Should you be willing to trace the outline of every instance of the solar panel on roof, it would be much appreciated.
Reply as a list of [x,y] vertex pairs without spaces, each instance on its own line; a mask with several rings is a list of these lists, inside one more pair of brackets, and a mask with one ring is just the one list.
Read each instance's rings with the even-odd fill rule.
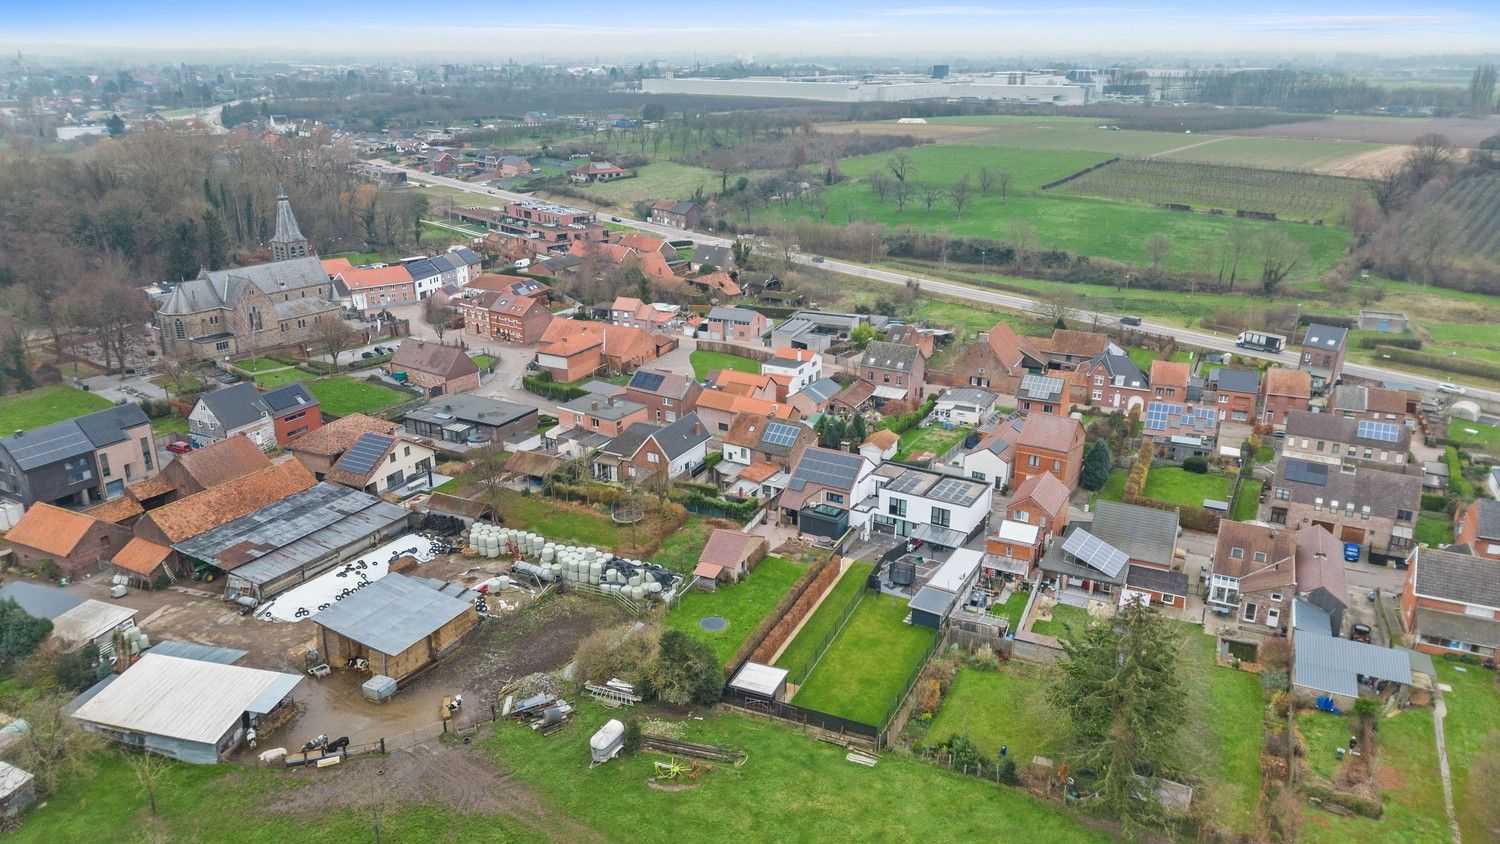
[[772,422],[767,425],[762,440],[768,443],[783,446],[790,446],[794,444],[799,434],[799,429],[795,426],[783,423]]
[[965,480],[957,478],[946,478],[940,482],[928,493],[928,497],[949,503],[966,504],[973,499],[974,484]]
[[1326,486],[1328,474],[1328,466],[1324,464],[1312,463],[1299,460],[1287,460],[1284,471],[1284,476],[1288,481],[1319,486]]
[[1031,374],[1023,377],[1021,384],[1022,390],[1033,394],[1049,394],[1061,392],[1063,384],[1062,379],[1045,376]]
[[833,455],[818,451],[808,450],[798,464],[795,474],[805,482],[823,485],[835,488],[845,488],[855,480],[854,471],[850,465],[854,460],[845,460],[843,455]]
[[1128,561],[1128,557],[1121,551],[1083,529],[1079,528],[1069,535],[1063,545],[1063,551],[1112,578],[1118,576]]
[[368,475],[375,467],[393,441],[391,437],[373,433],[366,433],[360,437],[339,462],[337,468],[359,476]]
[[1394,443],[1398,441],[1399,435],[1399,429],[1397,425],[1390,423],[1367,420],[1360,420],[1357,426],[1357,436],[1364,439],[1372,439],[1384,442]]
[[660,388],[665,376],[664,373],[647,371],[643,370],[637,372],[630,385],[647,391],[654,391]]

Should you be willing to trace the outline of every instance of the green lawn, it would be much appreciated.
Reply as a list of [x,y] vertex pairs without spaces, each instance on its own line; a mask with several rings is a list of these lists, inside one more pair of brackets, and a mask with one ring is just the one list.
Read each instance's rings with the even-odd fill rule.
[[159,436],[176,433],[186,433],[189,429],[187,420],[175,412],[168,415],[152,419],[152,429],[154,435]]
[[[244,844],[281,844],[293,841],[339,842],[374,840],[369,811],[330,805],[318,810],[315,825],[306,815],[278,809],[277,801],[314,781],[279,770],[229,765],[196,765],[170,762],[158,787],[158,815],[150,816],[145,797],[124,755],[110,751],[96,755],[86,776],[63,778],[59,790],[25,815],[21,828],[6,835],[7,842],[50,844],[67,841],[137,840],[141,830],[151,830],[146,840]],[[535,841],[545,836],[514,816],[483,816],[461,812],[447,806],[393,806],[381,830],[387,841]],[[353,759],[348,764],[379,767],[380,758]]]
[[1010,624],[1009,629],[1012,633],[1019,630],[1021,615],[1031,594],[1030,592],[1015,591],[1004,604],[992,606],[990,610],[992,615],[1008,619]]
[[[1500,427],[1492,426],[1465,420],[1455,419],[1450,421],[1448,429],[1448,438],[1457,444],[1480,447],[1493,455],[1500,451]],[[1476,433],[1468,433],[1471,429]]]
[[934,425],[914,427],[901,436],[897,452],[894,459],[898,461],[908,460],[915,452],[930,451],[940,457],[966,437],[971,429],[964,427],[958,427],[951,429],[945,429],[940,425]]
[[318,376],[296,368],[283,368],[257,374],[253,377],[256,385],[266,388],[273,388],[296,382],[312,380]]
[[689,355],[696,379],[702,382],[710,372],[727,369],[757,374],[761,373],[761,363],[753,359],[719,352],[695,351]]
[[[634,177],[580,187],[599,203],[627,209],[633,202],[663,198],[688,199],[700,188],[707,194],[717,193],[720,186],[719,176],[711,170],[666,160],[651,163],[637,169]],[[731,185],[740,173],[730,177]]]
[[1091,619],[1087,611],[1075,606],[1059,603],[1052,607],[1050,620],[1036,621],[1031,625],[1031,631],[1037,634],[1049,636],[1060,640],[1071,639],[1069,628],[1076,634],[1082,631],[1087,626]]
[[1481,667],[1435,659],[1439,680],[1453,687],[1452,691],[1443,693],[1447,714],[1444,721],[1445,740],[1452,775],[1454,796],[1462,834],[1465,841],[1493,840],[1475,815],[1478,805],[1494,799],[1494,781],[1470,782],[1471,766],[1487,746],[1493,752],[1496,735],[1500,730],[1500,693],[1497,689],[1495,672]]
[[854,562],[844,573],[810,618],[806,620],[798,634],[785,648],[774,665],[795,672],[799,671],[814,655],[816,649],[838,622],[840,614],[856,594],[864,591],[866,579],[873,569],[872,563]]
[[471,360],[483,371],[488,369],[495,363],[495,357],[487,354],[470,355]]
[[867,595],[794,697],[795,704],[881,727],[886,713],[903,690],[903,686],[936,636],[936,630],[902,623],[909,611],[905,598],[887,594]]
[[663,539],[658,551],[653,557],[653,561],[685,575],[690,573],[695,566],[706,544],[712,528],[698,516],[689,513],[689,520],[685,525],[670,536]]
[[456,477],[436,486],[431,491],[435,493],[451,494],[457,494],[464,486],[463,481]]
[[627,756],[594,769],[588,768],[588,740],[604,722],[620,714],[584,700],[573,722],[550,737],[506,721],[483,746],[500,760],[512,777],[538,792],[558,811],[596,828],[606,840],[669,844],[721,840],[747,830],[758,841],[910,840],[916,832],[943,841],[1106,842],[1111,836],[1081,827],[1067,809],[1033,800],[1020,789],[1005,788],[909,758],[885,753],[873,769],[845,761],[846,748],[812,740],[780,723],[733,713],[708,713],[702,721],[687,721],[683,739],[744,749],[749,758],[742,768],[719,765],[683,791],[659,791],[646,784],[662,756],[646,753]]
[[[1382,719],[1378,726],[1380,753],[1378,761],[1388,785],[1383,791],[1384,813],[1381,819],[1339,816],[1306,805],[1302,809],[1298,840],[1310,844],[1346,844],[1350,842],[1401,842],[1405,844],[1445,844],[1451,840],[1444,807],[1436,752],[1432,710],[1411,708],[1390,719]],[[1348,720],[1321,713],[1307,713],[1298,717],[1299,727],[1308,743],[1308,764],[1321,775],[1334,769],[1333,748],[1341,743],[1346,747],[1349,733]]]
[[[1017,334],[1025,336],[1050,336],[1054,326],[1043,322],[1012,314],[983,309],[972,305],[931,298],[924,296],[917,303],[912,313],[912,319],[929,321],[936,324],[949,326],[968,335],[975,335],[987,332],[999,322],[1006,321]],[[961,345],[961,340],[953,345]]]
[[267,357],[253,357],[233,362],[233,366],[243,371],[251,374],[286,368],[288,364]]
[[1203,475],[1188,472],[1178,466],[1154,468],[1149,472],[1144,492],[1146,497],[1185,506],[1202,507],[1204,499],[1228,500],[1232,480],[1226,475],[1211,472]]
[[381,255],[375,252],[350,252],[332,256],[346,258],[352,265],[359,266],[365,264],[377,263],[382,260]]
[[1452,522],[1446,517],[1429,515],[1425,512],[1419,513],[1414,532],[1415,542],[1426,544],[1433,547],[1439,547],[1453,542],[1454,534]]
[[1055,673],[1052,668],[1014,660],[1001,662],[999,670],[987,671],[967,667],[961,668],[926,734],[925,743],[938,744],[951,736],[967,732],[986,756],[996,758],[1001,745],[1009,746],[1009,756],[1020,766],[1028,765],[1035,754],[1057,759],[1067,738],[1059,729],[1060,723],[1046,698],[1046,686]]
[[536,533],[569,544],[606,549],[613,549],[624,543],[626,530],[613,522],[609,516],[597,512],[581,510],[573,507],[560,507],[556,501],[540,495],[525,495],[507,490],[503,495],[500,511],[504,525]]
[[[1149,349],[1137,347],[1133,347],[1126,350],[1127,355],[1143,372],[1149,375],[1152,363],[1156,360],[1162,359],[1158,353]],[[1174,362],[1190,362],[1192,353],[1180,349],[1174,351],[1165,359]]]
[[1315,710],[1306,710],[1298,713],[1296,717],[1297,728],[1305,748],[1304,760],[1314,775],[1332,781],[1340,765],[1336,752],[1340,748],[1347,749],[1350,736],[1358,734],[1357,720],[1348,714],[1338,715]]
[[[667,628],[681,630],[711,646],[720,662],[727,662],[806,570],[807,565],[767,556],[741,583],[722,584],[713,592],[691,590],[685,593],[663,622]],[[706,631],[699,626],[699,621],[706,616],[721,616],[729,622],[727,628],[714,632]]]
[[1097,499],[1119,502],[1124,502],[1124,491],[1129,475],[1129,469],[1117,467],[1111,470],[1105,485],[1096,493]]
[[56,385],[0,397],[0,432],[9,437],[17,430],[29,430],[80,416],[111,407],[113,403],[97,394],[66,385]]
[[367,413],[391,406],[411,398],[408,394],[393,389],[344,376],[308,382],[308,389],[320,402],[322,412],[332,416],[340,417],[355,413]]
[[1216,637],[1203,634],[1200,626],[1182,624],[1186,640],[1184,655],[1189,664],[1183,676],[1185,690],[1189,697],[1189,723],[1194,725],[1185,741],[1197,745],[1199,755],[1198,767],[1211,780],[1218,799],[1230,809],[1230,814],[1220,820],[1229,826],[1245,832],[1251,828],[1260,793],[1260,754],[1263,741],[1263,703],[1259,675],[1218,666],[1215,661]]
[[1236,499],[1233,503],[1232,519],[1236,521],[1251,521],[1257,519],[1259,496],[1265,482],[1259,479],[1247,478],[1242,481]]

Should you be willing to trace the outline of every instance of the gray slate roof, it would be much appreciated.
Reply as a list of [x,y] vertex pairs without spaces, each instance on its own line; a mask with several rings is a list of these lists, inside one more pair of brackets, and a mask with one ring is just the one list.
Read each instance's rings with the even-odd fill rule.
[[1327,507],[1336,499],[1343,508],[1349,500],[1355,503],[1357,512],[1365,505],[1370,505],[1372,516],[1394,519],[1398,509],[1411,510],[1414,514],[1419,509],[1422,480],[1421,475],[1408,475],[1371,468],[1358,468],[1353,472],[1345,472],[1337,467],[1281,456],[1272,486],[1288,489],[1291,500],[1305,504],[1314,504],[1319,497]]
[[465,264],[472,265],[478,265],[482,262],[480,257],[469,248],[460,246],[452,248],[448,252],[462,260]]
[[435,265],[431,258],[423,258],[403,263],[413,280],[420,280],[440,275],[444,270]]
[[919,350],[914,346],[883,341],[871,341],[862,354],[859,365],[909,372],[913,370],[920,356]]
[[391,573],[371,583],[317,614],[314,620],[316,624],[384,654],[397,655],[468,611],[470,603],[442,593],[417,580]]
[[757,313],[751,309],[727,306],[716,306],[708,312],[707,319],[711,321],[720,321],[746,323],[752,322]]
[[627,459],[637,453],[641,447],[661,428],[653,423],[637,422],[628,426],[618,435],[600,449],[603,453]]
[[1500,622],[1491,619],[1441,612],[1418,606],[1416,613],[1416,628],[1423,636],[1434,636],[1442,639],[1495,648],[1500,646]]
[[1209,380],[1220,391],[1254,394],[1258,394],[1260,379],[1258,371],[1249,369],[1240,369],[1223,368],[1211,370]]
[[284,192],[280,192],[277,199],[275,232],[272,240],[284,242],[305,239],[297,223],[289,202],[288,198]]
[[0,588],[0,599],[12,599],[27,614],[37,618],[53,619],[84,603],[84,599],[55,587],[23,581],[14,581]]
[[1172,564],[1179,523],[1177,512],[1143,507],[1124,503],[1100,500],[1097,504],[1092,524],[1088,529],[1094,535],[1127,554],[1132,559],[1167,566]]
[[1304,336],[1303,347],[1315,347],[1328,350],[1340,348],[1345,344],[1348,334],[1348,328],[1330,326],[1318,323],[1310,323]]
[[1406,452],[1410,445],[1411,433],[1404,424],[1364,422],[1375,427],[1384,426],[1395,429],[1396,441],[1391,441],[1359,436],[1361,420],[1330,413],[1319,413],[1303,410],[1289,410],[1285,418],[1285,430],[1287,438],[1302,437],[1346,444],[1357,444],[1381,450]]
[[1439,549],[1420,548],[1417,552],[1414,590],[1418,595],[1500,609],[1500,562]]
[[328,284],[329,279],[316,255],[225,270],[211,271],[199,278],[182,282],[176,285],[158,312],[163,315],[185,315],[216,308],[231,307],[239,299],[247,285],[253,285],[269,295],[273,295]]
[[1107,351],[1098,358],[1106,368],[1111,385],[1128,388],[1143,389],[1148,386],[1148,377],[1132,359],[1126,354]]
[[[694,264],[708,264],[723,269],[733,264],[732,252],[729,247],[699,243],[695,247],[692,262]],[[674,206],[673,211],[679,213],[686,213],[691,207],[692,203],[688,203],[689,209],[681,210]]]
[[690,413],[656,432],[654,437],[670,460],[675,459],[710,439],[707,429],[702,423],[696,413]]
[[274,413],[279,413],[301,407],[312,407],[318,405],[318,401],[301,382],[294,382],[261,394],[260,399]]
[[612,403],[608,400],[592,394],[587,394],[558,406],[562,409],[585,415],[608,420],[616,420],[645,409],[643,405],[624,399],[615,398]]
[[799,392],[817,404],[823,404],[843,389],[839,383],[830,377],[823,377],[809,384]]
[[1130,565],[1127,569],[1126,582],[1129,586],[1175,596],[1186,596],[1189,591],[1189,579],[1186,573],[1160,570],[1142,566]]
[[[1476,534],[1478,538],[1500,540],[1500,501],[1486,498],[1479,498],[1476,503],[1477,530]],[[1500,472],[1500,466],[1491,472]]]
[[268,408],[260,398],[260,394],[253,385],[247,382],[242,382],[203,395],[200,400],[211,412],[225,431],[231,431],[264,418],[268,413]]
[[150,423],[139,405],[127,404],[104,409],[75,419],[63,421],[0,439],[0,447],[5,449],[22,470],[30,470],[90,453],[96,449],[123,441],[126,429]]
[[[1299,625],[1294,641],[1294,683],[1299,686],[1350,697],[1358,697],[1360,676],[1372,677],[1404,684],[1412,683],[1411,659],[1407,651],[1340,638],[1311,626],[1305,630]],[[1306,612],[1307,602],[1297,601],[1294,616]]]

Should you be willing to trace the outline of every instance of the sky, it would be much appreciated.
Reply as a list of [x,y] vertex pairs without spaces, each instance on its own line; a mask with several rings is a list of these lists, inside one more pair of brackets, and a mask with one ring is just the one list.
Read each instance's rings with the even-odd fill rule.
[[1388,56],[1494,52],[1500,42],[1500,0],[1303,0],[1174,0],[955,2],[951,3],[890,0],[815,2],[764,0],[753,3],[593,0],[548,4],[430,0],[245,0],[233,4],[208,0],[74,0],[58,6],[33,0],[0,0],[0,48],[78,47],[192,51],[272,49],[301,55],[379,58],[406,55],[607,61],[659,57],[784,59],[799,56],[910,56],[939,57],[1212,54],[1272,55],[1358,53]]

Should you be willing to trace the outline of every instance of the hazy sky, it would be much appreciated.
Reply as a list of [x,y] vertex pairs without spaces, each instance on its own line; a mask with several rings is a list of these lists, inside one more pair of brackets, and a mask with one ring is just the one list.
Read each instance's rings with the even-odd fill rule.
[[985,56],[1172,53],[1330,54],[1339,51],[1392,55],[1494,51],[1500,43],[1500,0],[1403,0],[1194,0],[1190,2],[1085,2],[1022,0],[1001,3],[823,2],[760,1],[752,4],[699,1],[629,2],[590,0],[545,4],[432,0],[246,0],[232,4],[207,0],[80,0],[58,5],[30,0],[0,0],[0,46],[69,45],[176,50],[282,48],[304,55],[381,56],[404,54],[510,57],[600,58],[831,55]]

